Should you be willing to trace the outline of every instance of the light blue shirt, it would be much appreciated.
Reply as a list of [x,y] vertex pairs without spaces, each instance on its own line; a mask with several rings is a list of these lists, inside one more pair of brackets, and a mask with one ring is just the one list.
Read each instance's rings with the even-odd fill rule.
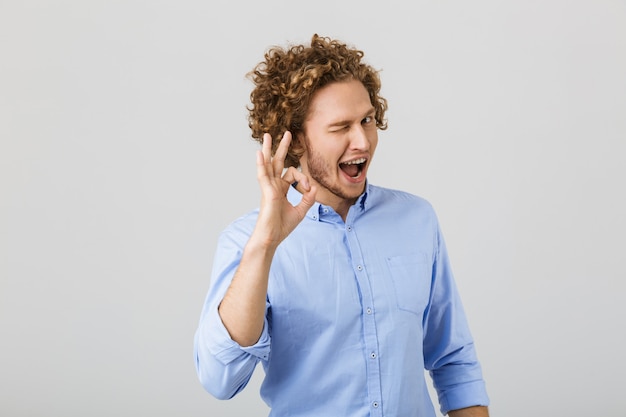
[[[424,199],[404,192],[368,185],[365,192],[350,209],[345,222],[332,208],[316,203],[299,225],[278,247],[271,266],[267,296],[265,325],[259,341],[254,346],[242,347],[232,340],[216,312],[239,263],[243,249],[254,227],[258,210],[236,220],[221,234],[214,260],[211,283],[195,337],[194,350],[198,375],[204,388],[218,399],[231,398],[246,386],[259,361],[266,372],[260,394],[271,409],[270,416],[290,417],[301,416],[327,417],[366,416],[430,417],[436,415],[426,385],[424,369],[429,370],[438,394],[441,412],[476,405],[488,405],[488,397],[471,335],[452,274],[444,241],[433,208]],[[291,188],[287,198],[295,205],[302,196]]]

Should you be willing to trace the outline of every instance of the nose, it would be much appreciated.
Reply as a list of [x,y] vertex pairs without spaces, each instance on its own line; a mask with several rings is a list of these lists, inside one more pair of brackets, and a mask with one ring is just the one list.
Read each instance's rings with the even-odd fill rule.
[[363,126],[360,124],[355,126],[352,130],[350,140],[350,145],[351,149],[356,150],[365,151],[369,150],[370,145],[370,141],[368,136]]

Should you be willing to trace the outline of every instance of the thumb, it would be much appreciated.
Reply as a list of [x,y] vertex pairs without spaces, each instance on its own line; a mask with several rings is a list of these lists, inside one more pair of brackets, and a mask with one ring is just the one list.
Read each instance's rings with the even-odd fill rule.
[[295,208],[297,209],[300,214],[304,217],[307,211],[312,207],[316,200],[315,199],[317,191],[316,186],[312,186],[308,191],[304,192],[301,200]]

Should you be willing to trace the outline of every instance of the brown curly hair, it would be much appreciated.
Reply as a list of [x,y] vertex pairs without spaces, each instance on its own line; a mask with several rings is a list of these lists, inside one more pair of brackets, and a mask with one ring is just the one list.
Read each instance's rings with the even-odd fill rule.
[[247,108],[249,126],[252,131],[252,138],[261,143],[264,133],[270,133],[273,139],[272,155],[276,150],[284,131],[290,131],[294,137],[285,161],[285,167],[299,167],[299,161],[304,149],[297,139],[303,131],[309,105],[315,92],[329,83],[354,79],[362,82],[369,94],[371,102],[375,110],[375,119],[377,127],[382,130],[387,129],[387,123],[384,118],[387,107],[387,100],[379,95],[381,84],[377,70],[361,61],[364,55],[362,51],[349,47],[344,43],[314,34],[309,48],[304,45],[292,46],[288,48],[272,47],[265,53],[264,58],[247,76],[256,85],[250,95],[251,103]]

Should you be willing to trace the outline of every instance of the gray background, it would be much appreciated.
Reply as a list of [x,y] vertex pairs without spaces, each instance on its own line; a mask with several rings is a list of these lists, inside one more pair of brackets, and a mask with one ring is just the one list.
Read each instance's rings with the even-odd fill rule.
[[258,204],[254,166],[256,145],[249,139],[245,110],[251,85],[244,77],[271,44],[308,41],[313,33],[340,38],[366,51],[366,60],[382,70],[383,92],[390,102],[388,131],[382,133],[370,177],[372,183],[406,190],[429,198],[439,215],[487,380],[494,416],[623,416],[626,405],[624,390],[625,245],[626,37],[625,1],[325,1],[306,2],[112,1],[0,1],[0,416],[265,416],[268,410],[258,398],[259,372],[242,395],[228,402],[213,400],[198,384],[193,364],[192,338],[209,281],[209,271],[218,232],[229,222]]

